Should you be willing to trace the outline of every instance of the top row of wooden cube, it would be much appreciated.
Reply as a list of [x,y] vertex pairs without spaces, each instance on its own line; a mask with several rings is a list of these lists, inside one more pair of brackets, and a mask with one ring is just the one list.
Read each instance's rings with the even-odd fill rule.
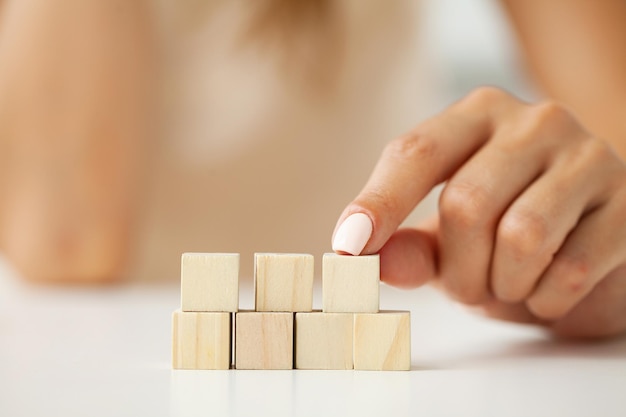
[[[181,260],[181,306],[183,311],[226,312],[237,312],[239,305],[239,271],[240,255],[232,253],[184,253]],[[308,254],[292,254],[256,253],[254,273],[255,291],[255,310],[269,312],[303,312],[312,311],[314,267],[314,257]],[[360,256],[351,256],[328,253],[323,255],[322,272],[322,303],[324,312],[351,313],[377,313],[379,308],[379,285],[380,269],[378,255]]]

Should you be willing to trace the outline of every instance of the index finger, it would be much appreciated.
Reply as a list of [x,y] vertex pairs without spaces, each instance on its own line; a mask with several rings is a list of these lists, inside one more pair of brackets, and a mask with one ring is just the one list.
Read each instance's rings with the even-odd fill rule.
[[438,115],[422,123],[409,133],[389,143],[384,150],[367,183],[359,194],[344,210],[338,221],[333,234],[333,251],[355,255],[376,253],[421,200],[437,185],[451,177],[458,168],[489,140],[497,113],[514,101],[512,97],[499,90],[489,88],[478,90]]

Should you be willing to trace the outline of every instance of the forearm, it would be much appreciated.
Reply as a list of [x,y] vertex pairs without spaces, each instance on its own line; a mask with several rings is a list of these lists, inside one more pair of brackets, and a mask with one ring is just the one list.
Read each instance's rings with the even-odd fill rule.
[[626,158],[626,65],[626,45],[623,41],[626,37],[626,2],[619,0],[596,2],[584,0],[503,0],[519,35],[531,71],[546,94],[570,107],[592,133],[610,142],[625,160]]
[[2,203],[0,237],[3,251],[26,277],[43,280],[105,280],[119,275],[128,252],[142,171],[150,111],[149,102],[151,63],[151,26],[146,2],[68,0],[61,2],[13,0],[5,4],[0,47],[0,138],[2,149]]

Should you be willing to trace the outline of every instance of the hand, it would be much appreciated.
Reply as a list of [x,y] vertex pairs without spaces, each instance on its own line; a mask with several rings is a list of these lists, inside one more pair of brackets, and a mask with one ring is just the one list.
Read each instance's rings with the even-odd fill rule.
[[[410,288],[429,282],[435,283],[460,302],[480,307],[487,315],[509,320],[544,324],[559,335],[589,337],[614,335],[626,331],[626,165],[608,144],[587,132],[567,110],[555,103],[529,105],[495,88],[481,88],[387,146],[364,189],[341,215],[333,240],[334,250],[356,254],[381,253],[381,280],[395,286]],[[433,187],[445,181],[437,215],[416,229],[397,230],[398,226]]]

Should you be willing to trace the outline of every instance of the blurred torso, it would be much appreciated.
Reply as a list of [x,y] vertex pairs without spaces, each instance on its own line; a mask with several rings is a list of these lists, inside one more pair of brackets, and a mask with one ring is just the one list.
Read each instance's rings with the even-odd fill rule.
[[339,213],[364,184],[386,142],[409,129],[424,116],[424,106],[428,101],[428,75],[418,47],[418,12],[412,2],[335,2],[330,20],[320,27],[321,35],[313,35],[315,28],[286,46],[298,49],[295,54],[270,42],[281,37],[268,33],[268,42],[263,42],[262,33],[248,39],[241,36],[254,13],[239,3],[223,1],[201,9],[185,8],[180,1],[160,8],[165,47],[163,116],[154,143],[153,173],[143,211],[139,243],[140,253],[132,273],[140,279],[157,280],[178,279],[180,254],[189,251],[242,253],[241,276],[251,277],[253,252],[306,252],[318,256],[330,249],[331,234]]

